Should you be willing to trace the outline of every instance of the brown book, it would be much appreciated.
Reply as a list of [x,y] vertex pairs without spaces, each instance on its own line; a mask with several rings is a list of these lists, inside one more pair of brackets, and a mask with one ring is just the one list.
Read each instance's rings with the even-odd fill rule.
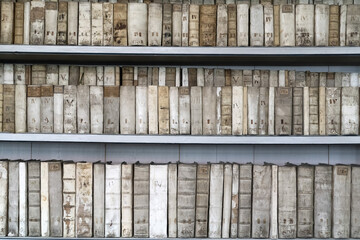
[[340,28],[340,6],[336,5],[330,5],[329,8],[329,46],[339,46],[340,44],[339,36],[340,36],[339,32]]
[[162,29],[163,35],[162,42],[162,46],[171,46],[172,40],[172,5],[167,3],[163,5],[163,22]]
[[229,4],[228,6],[227,4],[228,16],[228,45],[229,47],[233,47],[237,46],[237,20],[236,5],[234,4]]
[[80,77],[80,67],[78,66],[70,66],[69,75],[69,85],[76,85],[74,86],[78,85],[78,84]]
[[165,84],[167,86],[175,86],[176,80],[176,68],[174,67],[166,67]]
[[45,20],[45,2],[36,1],[32,1],[31,3],[30,22],[30,44],[35,45],[43,45],[44,43]]
[[225,86],[231,86],[231,69],[225,69]]
[[57,40],[57,44],[60,45],[66,45],[67,43],[67,30],[68,12],[68,3],[66,2],[59,2],[58,9],[58,19],[57,26],[58,24]]
[[274,37],[274,46],[280,46],[280,6],[278,5],[274,5]]
[[133,86],[134,84],[134,67],[123,67],[122,70],[122,86]]
[[41,85],[46,84],[46,65],[32,65],[32,71],[31,83],[34,85]]
[[114,45],[117,46],[127,46],[127,4],[123,3],[115,3],[114,6],[113,18],[114,30]]
[[152,83],[150,83],[150,85],[154,85],[158,86],[159,84],[159,68],[157,67],[153,67],[152,70]]
[[25,85],[30,85],[32,84],[31,81],[32,83],[31,78],[31,65],[25,65]]
[[5,2],[6,1],[2,1],[1,4],[1,29],[0,42],[3,44],[12,44],[13,42],[13,35],[14,27],[13,23],[14,19],[14,3],[9,1]]
[[3,132],[15,133],[15,85],[9,85],[5,84],[7,85],[3,85]]
[[200,46],[216,46],[216,16],[217,6],[215,5],[201,5],[200,8]]
[[24,36],[24,3],[15,3],[15,20],[14,39],[14,44],[23,44]]
[[192,86],[197,86],[197,69],[195,68],[189,68],[188,71],[188,80],[190,88]]
[[159,134],[162,135],[171,133],[169,128],[170,124],[169,120],[170,118],[169,113],[169,88],[166,86],[162,86],[158,88],[158,100],[159,126]]

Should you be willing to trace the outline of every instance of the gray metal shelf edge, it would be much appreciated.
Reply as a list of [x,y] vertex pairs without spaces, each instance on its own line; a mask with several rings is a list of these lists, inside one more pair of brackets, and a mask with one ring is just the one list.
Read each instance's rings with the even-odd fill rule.
[[[72,238],[52,237],[0,237],[0,239],[15,239],[19,240],[32,239],[37,239],[42,240],[40,239],[55,240],[73,240],[77,239],[86,240],[98,240],[111,239],[130,240],[157,240],[206,240],[223,240],[224,238],[175,238]],[[305,239],[302,240],[319,240],[321,239],[312,238],[309,238]],[[303,238],[296,238],[294,239],[281,239],[284,240],[299,240]],[[249,239],[243,238],[239,238],[242,240],[252,240],[255,238],[247,238]],[[332,238],[327,238],[330,239],[334,239]],[[346,239],[341,239],[344,240],[348,240]]]
[[125,47],[115,46],[72,46],[50,45],[0,45],[0,62],[9,63],[77,64],[86,65],[96,64],[111,65],[162,65],[166,66],[173,65],[184,65],[189,66],[193,65],[216,66],[258,66],[262,65],[273,66],[308,66],[343,65],[356,66],[360,64],[360,47],[159,47],[129,46]]
[[192,144],[209,145],[216,144],[220,145],[224,144],[231,145],[311,145],[333,145],[360,144],[360,136],[203,136],[181,135],[114,135],[76,134],[49,134],[15,133],[0,133],[0,142],[35,142],[80,143],[109,143],[132,144]]

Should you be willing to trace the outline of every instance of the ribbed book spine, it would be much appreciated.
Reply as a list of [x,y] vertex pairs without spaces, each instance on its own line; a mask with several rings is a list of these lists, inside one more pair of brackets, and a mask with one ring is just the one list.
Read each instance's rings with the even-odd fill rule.
[[134,237],[145,237],[143,238],[149,237],[149,180],[150,168],[148,164],[141,165],[136,163],[134,166],[134,194],[133,198],[134,198],[133,202],[134,210],[133,212],[134,216]]
[[28,213],[28,235],[34,237],[39,237],[41,234],[40,212],[41,210],[40,201],[41,197],[40,192],[40,180],[41,182],[40,173],[40,162],[30,161],[32,162],[28,162],[28,200],[29,204]]
[[15,85],[10,85],[7,84],[3,85],[3,132],[15,133]]
[[66,2],[59,2],[58,5],[57,32],[57,37],[56,41],[58,45],[65,45],[67,44],[67,40],[68,20],[68,3]]
[[200,36],[199,34],[200,42],[200,46],[216,46],[216,5],[201,5],[200,8]]
[[196,208],[195,213],[196,211],[195,220],[195,237],[201,237],[206,238],[208,235],[208,216],[209,198],[209,194],[210,164],[201,164],[197,166],[196,193]]
[[121,202],[122,210],[121,217],[122,215],[121,226],[121,232],[122,237],[132,237],[133,235],[133,180],[133,165],[131,164],[126,164],[122,165],[122,172],[121,176],[122,178],[121,187],[122,187],[121,191],[121,195],[122,199]]
[[24,41],[24,3],[17,2],[16,4],[15,2],[15,11],[14,30],[14,44],[25,44]]
[[63,194],[63,237],[75,237],[75,222],[76,216],[75,212],[76,202],[76,163],[64,163],[63,166],[63,190],[62,188]]

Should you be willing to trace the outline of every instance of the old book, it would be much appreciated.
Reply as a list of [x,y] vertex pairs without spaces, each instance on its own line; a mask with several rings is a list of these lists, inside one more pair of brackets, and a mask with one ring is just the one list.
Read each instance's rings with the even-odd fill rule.
[[261,74],[260,70],[253,70],[252,82],[252,86],[255,87],[260,87],[261,85]]
[[54,133],[63,133],[64,129],[64,110],[63,112],[64,106],[64,87],[62,86],[54,86],[54,118]]
[[77,45],[78,43],[78,25],[79,3],[77,2],[68,2],[68,19],[67,38],[67,44],[70,45]]
[[122,237],[132,237],[133,235],[133,214],[132,216],[133,210],[133,164],[126,164],[122,165],[122,172],[121,176],[122,180],[121,185],[121,198],[122,196],[121,205],[121,212],[122,210],[121,217],[122,215],[121,224],[121,233]]
[[[9,162],[4,160],[3,160],[1,161],[0,162],[0,191],[0,212],[1,216],[3,216],[0,220],[0,236],[4,237],[7,236],[7,226],[8,218],[7,220],[8,212],[8,198],[9,190],[8,188],[10,175],[9,172]],[[29,232],[29,236],[31,236],[31,232]],[[32,227],[29,224],[29,228]]]
[[247,134],[252,135],[258,135],[259,131],[259,100],[260,92],[259,87],[248,87],[247,90],[247,111],[248,109],[247,118]]
[[95,163],[93,167],[94,169],[94,188],[93,192],[94,204],[95,208],[94,206],[93,221],[93,225],[94,237],[104,237],[105,235],[105,226],[104,222],[105,212],[105,178],[105,165],[102,163]]
[[150,175],[149,169],[149,165],[145,164],[134,164],[134,190],[133,203],[134,211],[133,209],[134,219],[134,237],[149,237],[149,173]]
[[3,70],[4,68],[3,77],[3,83],[6,84],[12,84],[16,83],[14,81],[14,65],[12,64],[4,64],[3,67],[4,65]]
[[169,164],[168,167],[168,237],[177,237],[178,235],[178,182],[178,166],[175,162],[175,164]]
[[182,28],[182,4],[180,4],[174,3],[176,4],[172,4],[172,46],[181,46],[181,42],[182,38],[181,34]]
[[[17,161],[9,161],[8,166],[8,199],[8,203],[7,226],[7,236],[11,237],[15,237],[19,236],[19,181],[19,162]],[[6,231],[6,226],[5,229]]]
[[[165,72],[165,85],[163,86],[176,86],[176,68],[174,67],[166,67]],[[160,84],[160,82],[164,82],[160,80],[162,79],[159,79],[159,85],[162,86],[164,85],[162,84]]]
[[264,6],[264,44],[269,47],[274,46],[274,6],[272,5],[267,4],[265,5]]
[[31,133],[40,133],[41,129],[41,120],[40,122],[41,116],[41,87],[39,86],[29,85],[27,88],[27,131]]
[[231,86],[242,86],[244,85],[243,76],[243,71],[241,70],[235,69],[231,69]]
[[149,234],[150,238],[167,238],[167,197],[168,199],[167,192],[167,183],[168,165],[150,165],[150,190],[149,213],[149,222],[151,223],[149,227]]
[[200,46],[216,46],[216,14],[217,8],[216,10],[216,5],[201,5],[200,8],[200,36],[199,34],[200,42]]
[[19,162],[19,181],[18,179],[19,185],[19,237],[24,237],[28,235],[28,198],[27,194],[28,192],[27,171],[27,163],[25,162]]
[[314,193],[315,191],[314,199],[315,197],[314,204],[314,213],[316,213],[314,216],[314,238],[327,238],[331,236],[332,230],[331,226],[332,220],[332,179],[332,166],[320,165],[315,166],[315,176]]
[[238,234],[238,230],[239,212],[239,165],[234,163],[232,166],[232,176],[231,205],[231,209],[230,230],[230,237],[233,238],[237,238]]
[[210,188],[209,211],[209,221],[208,238],[220,238],[221,236],[222,215],[223,195],[223,191],[224,185],[223,187],[224,175],[224,164],[211,164],[210,181]]
[[[258,109],[259,113],[258,114],[258,134],[261,135],[267,135],[268,131],[268,125],[269,105],[269,88],[267,87],[261,87],[259,88],[259,92]],[[268,83],[267,86],[269,86]]]
[[227,7],[227,21],[228,19],[227,26],[228,26],[227,37],[228,41],[227,42],[227,46],[233,47],[237,46],[237,31],[236,26],[237,22],[236,5],[234,4],[228,4]]
[[[117,75],[116,68],[118,68],[119,67],[109,66],[104,66],[103,71],[103,85],[108,86],[120,85],[116,83],[118,82],[117,81],[116,76]],[[97,80],[97,85],[101,85],[101,75],[100,76],[100,80],[98,77]],[[119,83],[121,82],[119,81],[118,81]]]
[[278,203],[279,204],[278,208],[279,234],[279,238],[296,238],[297,226],[296,208],[297,204],[296,191],[296,185],[297,181],[296,176],[296,166],[280,166],[278,170],[278,192],[279,196]]
[[49,190],[49,205],[50,227],[50,237],[59,237],[63,235],[62,228],[62,217],[63,219],[62,212],[63,212],[62,205],[62,173],[61,162],[48,162],[48,176],[49,180],[48,184]]
[[89,2],[79,2],[79,7],[78,5],[79,11],[79,15],[78,20],[79,18],[78,31],[78,45],[91,45],[91,35],[92,37],[91,28],[91,3]]
[[80,72],[79,85],[96,85],[97,81],[96,76],[97,78],[96,71],[96,67],[84,66],[85,67],[80,67]]
[[150,3],[148,9],[149,13],[148,26],[148,45],[151,46],[161,46],[162,30],[162,4],[158,3]]
[[50,205],[49,192],[49,163],[47,162],[41,162],[40,169],[40,179],[41,177],[40,184],[40,189],[41,199],[40,203],[41,213],[41,236],[44,237],[49,237],[50,233],[50,220],[49,209]]
[[106,46],[113,46],[114,44],[114,39],[113,35],[114,27],[114,17],[113,19],[114,13],[114,4],[113,4],[109,2],[107,3],[103,3],[103,37],[102,35],[103,41],[103,45]]
[[[259,238],[269,238],[270,220],[270,215],[271,193],[271,176],[272,172],[271,170],[271,166],[267,165],[263,166],[258,165],[254,165],[253,170],[253,185],[252,189],[253,193],[252,198],[252,237]],[[241,188],[241,181],[240,183],[240,190]],[[241,177],[241,171],[240,174]]]
[[148,86],[148,116],[149,130],[149,134],[157,134],[159,133],[158,114],[158,87],[156,86]]
[[3,84],[0,84],[0,132],[4,131],[3,130]]
[[59,74],[59,70],[58,65],[46,65],[46,84],[49,85],[58,85]]
[[227,5],[225,4],[218,4],[217,7],[217,11],[216,16],[217,14],[216,33],[216,46],[224,47],[227,46],[228,42],[228,20]]
[[314,86],[314,84],[312,88],[311,86],[309,89],[309,131],[310,135],[319,135],[319,90],[318,86]]
[[115,3],[113,7],[114,8],[113,17],[113,22],[114,34],[113,32],[114,44],[116,46],[127,46],[128,44],[128,35],[127,31],[128,27],[127,18],[128,13],[127,4],[123,3]]
[[277,239],[278,237],[278,166],[276,165],[272,165],[271,168],[272,175],[271,184],[271,200],[270,219],[270,238],[273,239]]
[[329,38],[328,42],[329,46],[338,46],[340,45],[340,41],[339,37],[340,33],[340,6],[334,5],[330,5],[329,8]]
[[78,85],[80,77],[80,67],[78,66],[70,66],[69,69],[69,84],[67,85]]
[[[15,6],[14,33],[14,44],[25,44],[24,41],[24,3],[18,2],[14,4],[16,5]],[[10,11],[9,14],[11,14]],[[12,43],[11,41],[10,45]]]
[[90,86],[90,91],[89,95],[90,101],[90,127],[91,133],[96,134],[102,134],[103,132],[103,109],[104,111],[103,97],[104,95],[102,86]]
[[360,42],[360,35],[358,25],[359,27],[360,19],[358,18],[358,14],[360,11],[360,5],[350,5],[347,7],[346,30],[346,46],[359,46]]
[[341,93],[341,134],[344,135],[357,135],[359,132],[359,114],[357,114],[359,111],[359,91],[358,87],[343,87]]
[[302,5],[296,5],[296,30],[295,28],[296,34],[296,46],[313,46],[314,44],[314,5],[309,4],[306,4]]
[[90,133],[90,105],[89,107],[90,101],[90,90],[89,86],[85,85],[79,85],[77,88],[76,98],[77,108],[77,129],[78,133]]
[[336,165],[333,169],[333,221],[332,236],[335,238],[350,238],[350,214],[351,216],[350,208],[351,196],[350,198],[351,192],[351,167],[343,165]]
[[26,83],[26,68],[24,64],[15,64],[14,67],[14,84],[19,85],[24,85],[29,83]]
[[350,236],[353,238],[358,238],[360,233],[359,230],[359,205],[360,193],[359,188],[360,184],[359,180],[360,168],[359,166],[352,166],[352,170],[351,171],[352,173],[351,178],[352,176],[351,183],[351,232]]
[[44,44],[44,40],[45,22],[45,2],[39,1],[31,1],[30,24],[30,44],[35,45],[40,45]]
[[58,84],[61,85],[69,85],[70,71],[70,66],[68,65],[59,65],[58,71],[59,69],[58,76]]
[[32,65],[31,70],[31,83],[34,85],[41,85],[46,84],[46,65]]
[[199,46],[199,25],[200,13],[200,9],[199,5],[191,4],[190,3],[189,10],[189,41],[188,45],[191,46]]
[[276,135],[291,135],[292,131],[292,94],[292,88],[282,87],[280,87],[276,89],[275,96],[275,131]]
[[148,91],[147,86],[136,86],[135,101],[135,122],[136,120],[135,126],[136,130],[136,134],[147,134],[148,132],[148,97],[147,95]]
[[26,89],[27,91],[26,85],[15,85],[15,132],[18,133],[22,133],[26,132],[26,101],[27,103],[26,94]]
[[135,86],[121,86],[120,89],[120,130],[121,134],[135,134],[135,127],[136,123],[135,116]]
[[214,69],[205,68],[204,73],[205,77],[204,75],[204,86],[214,86]]
[[166,86],[162,86],[158,88],[158,104],[159,124],[159,134],[169,134],[170,132],[170,128],[169,130],[170,125],[169,118],[170,117],[169,112],[170,114],[169,107],[169,88]]
[[280,5],[274,5],[273,9],[274,13],[274,46],[280,46]]
[[293,93],[292,112],[293,116],[292,119],[292,123],[293,135],[303,135],[303,88],[301,87],[294,87],[293,89]]
[[346,31],[347,27],[346,23],[347,19],[347,5],[341,5],[340,8],[340,19],[339,36],[339,40],[340,46],[345,46],[346,44]]
[[196,187],[196,208],[195,213],[196,211],[195,220],[195,237],[207,237],[208,231],[208,217],[209,195],[209,188],[210,168],[210,164],[200,164],[197,166]]
[[147,44],[147,23],[148,19],[147,18],[147,5],[143,3],[129,3],[128,6],[128,45],[131,46],[137,45],[142,46],[146,46]]
[[103,11],[103,3],[92,3],[91,8],[91,45],[95,46],[99,46],[103,45],[103,34],[104,36],[103,28],[104,24]]
[[162,46],[171,46],[172,42],[172,5],[168,3],[164,3],[163,6],[162,25]]
[[134,85],[134,68],[132,67],[123,67],[122,70],[122,85],[125,86],[130,86]]
[[326,112],[325,114],[326,118],[325,122],[326,126],[326,135],[339,135],[341,134],[340,127],[341,127],[340,123],[341,103],[340,104],[341,96],[341,88],[328,87],[326,90],[325,96],[326,100],[325,99],[326,105]]
[[[203,96],[202,107],[203,111],[202,112],[203,116],[202,117],[203,125],[202,127],[203,131],[203,135],[214,135],[216,132],[215,126],[216,102],[216,87],[212,87],[208,86],[210,87],[203,87],[202,92],[203,90]],[[181,109],[181,104],[180,107]],[[181,125],[181,120],[180,123]]]
[[263,5],[259,4],[255,4],[257,5],[252,5],[250,8],[250,46],[263,46],[264,44],[264,21],[261,20],[264,19],[264,10]]
[[92,209],[93,201],[92,189],[93,181],[93,167],[92,163],[76,163],[76,237],[91,237],[92,235],[93,224],[92,223],[93,213]]
[[44,44],[50,45],[54,45],[56,44],[57,36],[57,30],[58,10],[58,4],[55,2],[46,2],[45,5],[45,35]]
[[232,207],[231,208],[232,201],[231,203],[232,197],[232,164],[225,164],[224,167],[224,182],[223,199],[222,220],[222,225],[221,229],[222,235],[221,233],[222,238],[229,238],[230,236],[231,213]]
[[196,176],[197,166],[194,164],[178,164],[178,169],[177,198],[177,228],[178,226],[177,232],[178,232],[177,236],[181,238],[190,238],[195,236],[195,213],[196,187]]
[[2,1],[1,4],[1,17],[2,15],[1,22],[1,33],[0,40],[1,44],[13,44],[14,38],[14,3],[9,1]]
[[197,86],[197,69],[195,68],[188,68],[188,84],[190,87],[195,86]]
[[67,85],[69,86],[64,86],[64,133],[77,133],[77,87],[72,85]]
[[113,165],[107,164],[105,170],[106,174],[105,187],[105,237],[121,237],[121,176],[122,172],[121,170],[122,164]]
[[170,134],[179,134],[179,91],[178,87],[170,87],[169,93],[170,115]]
[[225,87],[221,87],[221,134],[224,135],[231,135],[232,133],[232,128],[231,130],[232,124],[232,89],[229,85]]
[[191,102],[190,101],[190,89],[187,87],[180,87],[179,90],[179,124],[180,134],[190,134],[191,130],[191,126],[190,109]]
[[244,86],[249,87],[253,86],[253,71],[251,70],[243,70],[243,82]]
[[22,33],[23,39],[23,44],[28,45],[29,45],[30,41],[30,17],[31,7],[31,3],[30,1],[28,2],[24,2],[24,6],[23,29],[23,35]]
[[251,237],[251,217],[252,199],[251,201],[252,195],[252,164],[241,164],[239,167],[240,176],[239,183],[239,214],[238,237],[241,238]]
[[281,5],[280,8],[280,46],[295,46],[295,12],[294,5]]
[[41,102],[40,113],[41,111],[40,118],[40,132],[43,133],[53,133],[54,127],[54,97],[53,86],[46,85],[42,85],[44,86],[41,86],[41,96],[40,100]]
[[248,87],[243,87],[243,110],[242,114],[243,122],[243,135],[247,135],[248,133]]
[[317,4],[315,7],[315,46],[328,46],[329,34],[329,5],[323,4]]
[[218,87],[222,87],[225,86],[225,69],[214,69],[214,86]]
[[75,237],[75,224],[76,190],[76,163],[63,163],[63,174],[62,178],[63,184],[63,190],[62,188],[63,194],[63,237]]
[[67,43],[67,39],[68,19],[68,3],[66,2],[59,2],[58,5],[57,24],[57,30],[56,43],[59,45],[66,45]]
[[203,99],[202,88],[200,87],[191,87],[190,94],[190,104],[191,114],[190,112],[191,120],[191,134],[194,135],[201,135],[203,134],[203,130],[202,126],[203,121],[202,117],[203,117],[202,109],[203,103],[202,104]]
[[243,133],[243,97],[244,99],[243,92],[243,87],[241,86],[233,86],[232,89],[232,135],[242,135]]
[[249,46],[249,6],[248,4],[244,4],[240,3],[242,4],[237,4],[237,46]]
[[6,84],[4,85],[3,86],[3,124],[3,132],[15,133],[15,85],[10,85]]
[[222,120],[221,116],[221,112],[222,94],[222,88],[220,87],[216,87],[216,110],[215,119],[216,131],[216,135],[221,135],[221,120]]
[[104,86],[104,133],[109,134],[119,134],[120,114],[120,97],[119,99],[120,93],[119,86]]

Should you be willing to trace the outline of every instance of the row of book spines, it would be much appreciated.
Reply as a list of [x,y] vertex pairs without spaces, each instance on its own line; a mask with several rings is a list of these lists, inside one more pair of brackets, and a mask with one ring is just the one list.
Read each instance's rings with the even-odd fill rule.
[[346,87],[342,88],[326,87],[295,88],[285,87],[243,87],[239,86],[229,87],[190,87],[124,86],[109,86],[105,87],[95,86],[48,86],[0,85],[3,92],[1,96],[3,132],[62,133],[125,134],[161,134],[224,135],[359,135],[359,87]]
[[[360,10],[360,6],[356,5],[347,6],[327,5],[296,5],[296,11],[294,5],[254,5],[249,8],[248,4],[228,5],[186,5],[176,4],[172,5],[150,4],[149,9],[145,3],[134,3],[111,6],[106,7],[104,13],[102,5],[94,5],[91,9],[90,3],[82,3],[78,6],[75,2],[70,2],[69,8],[63,1],[62,13],[57,11],[57,6],[52,7],[38,6],[40,2],[36,2],[26,12],[22,4],[17,11],[15,7],[15,18],[11,12],[14,7],[6,6],[13,3],[4,2],[2,8],[6,12],[2,14],[10,14],[2,22],[0,42],[4,44],[22,44],[97,45],[104,45],[181,46],[306,46],[358,46],[360,41],[356,27],[358,23],[356,17]],[[30,18],[25,16],[25,12],[35,17]],[[256,25],[250,22],[256,20]],[[30,22],[25,24],[24,19]],[[132,16],[138,16],[135,20]],[[257,19],[263,19],[260,23]]]
[[359,86],[359,74],[355,72],[351,73],[339,72],[316,72],[288,70],[254,70],[195,68],[165,67],[120,67],[108,66],[86,67],[63,65],[42,65],[0,64],[0,84],[33,85],[71,85],[110,86],[114,85],[131,86],[150,86],[148,85],[163,86],[229,86],[290,87],[340,87]]
[[[176,215],[160,220],[161,228],[165,228],[165,233],[160,237],[172,237],[189,238],[193,237],[234,238],[278,238],[313,238],[359,238],[358,212],[356,208],[360,197],[358,189],[360,182],[360,167],[344,165],[313,165],[288,166],[240,164],[168,164],[164,165],[144,164],[106,165],[102,164],[82,163],[42,162],[30,162],[0,161],[0,167],[2,174],[0,178],[1,198],[0,210],[3,214],[0,236],[53,236],[76,237],[137,237],[139,229],[143,237],[153,237],[151,224],[156,225],[152,220],[151,216],[144,219],[135,213],[138,203],[142,204],[142,210],[146,213],[158,210],[170,213],[173,208],[178,210]],[[27,211],[26,194],[26,187],[18,187],[29,183],[29,195],[42,193],[43,198],[32,198],[31,206],[33,211],[29,211],[29,217],[23,214]],[[160,189],[165,194],[177,194],[179,198],[164,198],[160,208],[151,203],[152,196],[161,197]],[[205,223],[206,230],[196,229],[201,226],[195,223],[195,216]],[[162,183],[162,187],[155,189],[150,187],[153,182]],[[86,184],[85,190],[75,186],[75,182]],[[44,198],[51,192],[60,198]],[[34,225],[27,232],[27,220]],[[12,204],[7,212],[7,197]],[[41,230],[39,226],[52,229],[48,232]],[[110,219],[105,215],[119,212]],[[81,207],[91,207],[84,212],[80,211]],[[137,225],[149,226],[145,229],[137,228]],[[260,217],[272,221],[257,221]],[[178,225],[177,230],[170,232],[172,227]],[[114,222],[114,229],[106,227]],[[195,214],[186,214],[190,208]],[[133,204],[124,199],[134,199]],[[113,208],[109,203],[121,206]],[[87,232],[81,232],[82,228],[88,228]],[[20,218],[11,218],[18,213]],[[79,224],[85,218],[87,223]],[[291,231],[281,231],[281,229],[291,229]],[[40,209],[45,213],[39,216]],[[318,228],[327,230],[318,232]],[[105,221],[98,221],[105,216]],[[182,204],[181,199],[187,201]],[[6,222],[8,217],[8,230]],[[139,216],[143,221],[138,221]],[[75,234],[75,223],[77,227]],[[170,187],[175,186],[175,190]]]

